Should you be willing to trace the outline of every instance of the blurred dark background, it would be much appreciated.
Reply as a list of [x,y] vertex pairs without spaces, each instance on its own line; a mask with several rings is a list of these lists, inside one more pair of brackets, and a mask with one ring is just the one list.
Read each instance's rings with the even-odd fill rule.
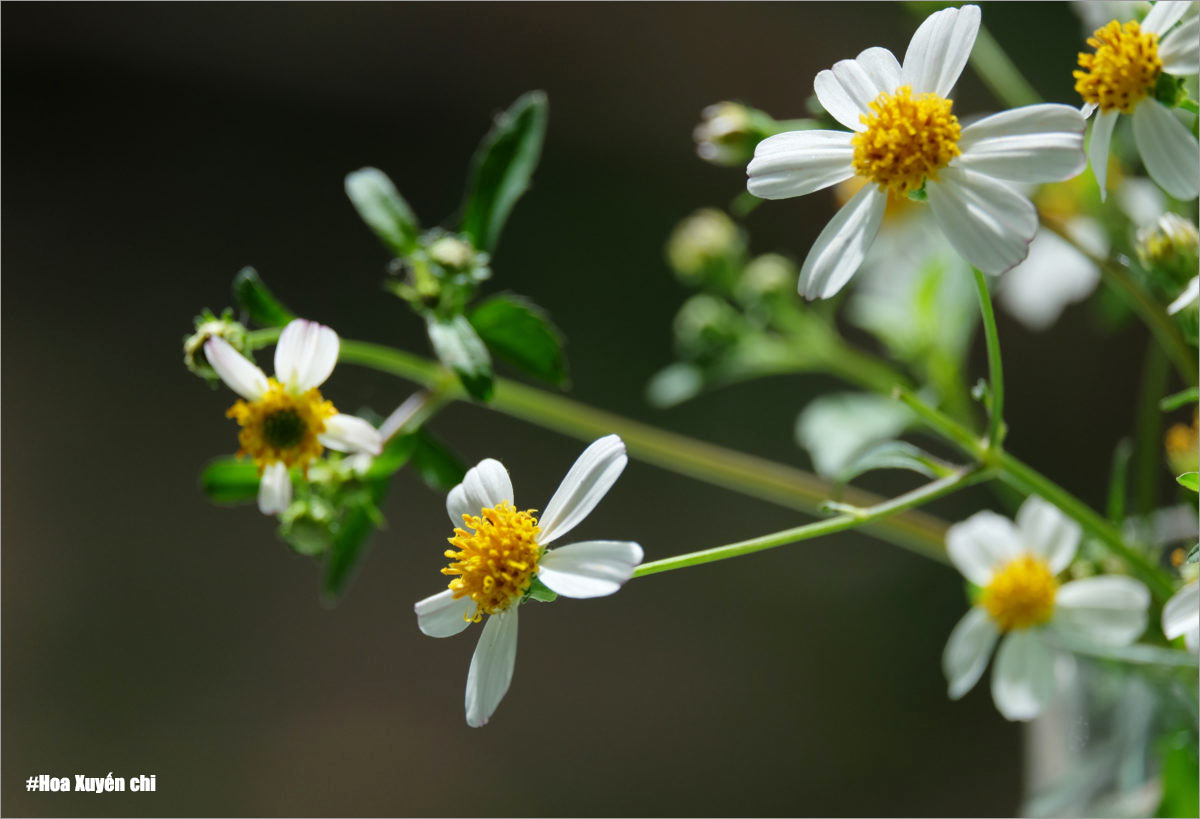
[[[675,222],[699,206],[726,204],[742,186],[742,171],[711,168],[695,158],[690,133],[703,105],[736,97],[783,117],[800,116],[815,72],[872,44],[903,53],[914,23],[899,6],[869,4],[5,4],[3,11],[3,806],[8,815],[977,815],[1011,814],[1021,797],[1021,730],[996,715],[985,683],[958,705],[947,701],[938,658],[965,605],[956,572],[855,533],[635,582],[613,599],[534,607],[524,615],[515,683],[491,725],[474,731],[463,723],[462,694],[475,633],[437,642],[417,632],[411,603],[442,588],[443,500],[405,473],[384,508],[389,522],[341,606],[321,607],[314,564],[289,552],[254,508],[215,508],[200,494],[195,475],[206,459],[235,449],[228,392],[210,390],[182,367],[180,342],[201,307],[224,308],[233,273],[252,263],[288,305],[351,336],[427,351],[419,323],[378,285],[387,255],[344,200],[343,174],[367,164],[385,169],[429,225],[457,207],[469,155],[494,114],[527,89],[545,88],[551,101],[550,133],[535,186],[511,218],[487,289],[523,292],[548,308],[567,335],[577,398],[671,429],[799,465],[808,463],[791,439],[796,410],[837,383],[821,378],[782,378],[721,391],[665,413],[645,407],[644,382],[671,358],[670,319],[685,294],[662,263],[662,243]],[[1086,311],[1074,307],[1050,332],[1034,335],[1001,316],[1009,373],[1011,448],[1095,503],[1103,498],[1111,442],[1127,432],[1145,337],[1139,327],[1099,340]],[[800,515],[635,463],[580,534],[640,540],[651,559],[796,525]],[[453,405],[432,426],[472,461],[492,455],[506,462],[527,505],[542,506],[583,444],[471,406]],[[1063,4],[985,4],[985,21],[1047,99],[1068,101],[1079,25]],[[803,253],[829,216],[831,200],[819,195],[760,208],[750,221],[756,249]],[[156,794],[26,794],[26,776],[105,775],[156,774]],[[366,404],[386,413],[411,386],[345,366],[325,391],[345,410]],[[963,112],[997,106],[968,70],[958,94]],[[992,501],[982,493],[950,499],[933,510],[951,521]]]

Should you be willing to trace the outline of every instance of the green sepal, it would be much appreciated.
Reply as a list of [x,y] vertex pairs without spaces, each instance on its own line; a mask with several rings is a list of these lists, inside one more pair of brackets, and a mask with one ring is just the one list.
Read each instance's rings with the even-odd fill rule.
[[1167,73],[1161,73],[1156,83],[1153,94],[1155,99],[1169,108],[1177,107],[1184,101],[1188,99],[1188,94],[1184,86],[1184,79]]
[[253,267],[246,266],[233,279],[232,292],[235,301],[251,320],[264,327],[283,327],[297,317],[289,310],[272,294]]
[[405,257],[416,248],[418,242],[419,224],[412,209],[399,193],[391,179],[379,169],[366,167],[347,175],[344,184],[346,194],[360,216],[367,225],[397,257]]
[[1177,477],[1177,482],[1182,486],[1194,492],[1200,493],[1200,473],[1196,472],[1187,472]]
[[908,192],[907,196],[911,201],[922,202],[926,202],[928,199],[928,195],[924,181],[920,187]]
[[548,102],[544,92],[534,90],[519,97],[508,110],[497,117],[492,128],[483,139],[472,161],[468,187],[459,230],[470,238],[476,249],[493,252],[505,222],[518,199],[526,191],[539,160],[548,118]]
[[467,468],[458,457],[445,443],[428,431],[422,429],[412,435],[415,446],[411,458],[413,466],[427,486],[435,491],[446,493],[463,481]]
[[535,600],[539,602],[552,602],[556,600],[559,595],[547,587],[535,576],[532,581],[530,587],[525,595],[526,598]]
[[203,469],[200,476],[200,487],[212,502],[220,504],[241,504],[255,501],[258,493],[260,478],[257,468],[253,461],[226,456],[211,460]]
[[492,397],[494,386],[490,358],[487,348],[468,320],[460,314],[447,319],[439,318],[431,313],[427,317],[427,332],[435,353],[441,362],[455,373],[466,392],[478,400],[486,402]]
[[545,311],[526,298],[509,293],[490,297],[473,308],[468,315],[468,320],[482,340],[493,353],[530,374],[561,387],[567,384],[567,366],[561,333],[551,322]]

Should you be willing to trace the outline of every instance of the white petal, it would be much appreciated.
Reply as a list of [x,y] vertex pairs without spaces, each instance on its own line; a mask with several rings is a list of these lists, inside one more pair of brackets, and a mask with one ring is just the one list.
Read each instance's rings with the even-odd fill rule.
[[466,721],[472,727],[480,727],[486,724],[493,714],[509,688],[514,671],[518,632],[518,611],[515,607],[488,618],[472,658],[468,674],[465,699]]
[[808,130],[782,133],[769,137],[757,145],[754,158],[746,169],[749,176],[747,187],[752,195],[765,199],[779,199],[802,195],[816,191],[845,180],[854,175],[852,164],[853,153],[851,132],[824,130]]
[[1055,629],[1077,638],[1096,643],[1119,646],[1128,645],[1138,638],[1146,628],[1150,595],[1145,586],[1133,578],[1116,575],[1109,575],[1078,580],[1064,584],[1057,592],[1052,624]]
[[997,628],[984,609],[976,606],[971,608],[955,627],[946,645],[942,659],[942,666],[949,685],[949,698],[957,700],[973,688],[983,673],[999,635]]
[[1200,144],[1174,113],[1156,100],[1148,99],[1138,104],[1132,116],[1134,137],[1140,155],[1151,178],[1171,196],[1184,201],[1195,199],[1200,189]]
[[321,385],[330,375],[336,363],[339,350],[339,339],[333,330],[317,323],[297,318],[289,323],[281,333],[275,352],[275,377],[293,391],[304,391]]
[[595,507],[613,486],[628,462],[624,442],[616,435],[609,435],[595,441],[586,448],[569,470],[546,507],[539,521],[539,544],[545,545],[562,536],[579,524]]
[[1168,34],[1162,41],[1159,47],[1159,54],[1165,72],[1177,76],[1195,75],[1200,72],[1200,17],[1193,17]]
[[1162,629],[1168,639],[1175,639],[1183,635],[1189,650],[1196,651],[1200,636],[1200,582],[1192,582],[1182,588],[1168,600],[1162,611]]
[[452,490],[447,499],[447,510],[453,524],[457,526],[463,526],[462,514],[479,515],[484,508],[493,508],[504,501],[515,502],[513,489],[507,470],[498,460],[488,458],[482,461],[474,467],[467,471],[463,481]]
[[291,503],[292,487],[289,471],[286,465],[281,462],[275,462],[266,466],[261,477],[258,496],[258,505],[261,512],[266,515],[275,515],[284,512]]
[[1058,104],[1041,104],[1021,107],[983,118],[963,129],[959,144],[962,154],[954,160],[955,164],[1001,179],[1036,183],[1065,180],[1077,175],[1087,165],[1083,149],[1083,136],[1087,124],[1076,107]]
[[1029,496],[1018,511],[1016,518],[1016,525],[1024,548],[1031,553],[1044,559],[1054,574],[1062,572],[1075,556],[1082,533],[1081,526],[1061,512],[1057,507],[1038,496]]
[[365,420],[349,414],[337,413],[326,420],[326,431],[318,437],[323,446],[342,452],[363,452],[378,456],[382,449],[383,439],[378,430]]
[[268,388],[268,377],[254,363],[239,353],[223,339],[213,337],[207,341],[204,348],[207,359],[223,382],[244,399],[253,401],[260,397]]
[[863,51],[855,59],[838,61],[832,68],[819,72],[814,81],[814,90],[821,105],[841,124],[856,131],[865,130],[860,116],[870,113],[869,104],[882,93],[895,91],[901,84],[901,68],[894,55],[885,48],[874,47]]
[[1088,148],[1088,158],[1095,178],[1100,191],[1102,202],[1106,199],[1106,182],[1110,147],[1112,134],[1120,111],[1099,112],[1093,121]]
[[609,595],[617,591],[632,575],[634,568],[643,560],[643,551],[638,543],[613,541],[585,541],[545,552],[539,563],[538,578],[549,588],[558,594],[573,598],[589,598]]
[[953,563],[968,580],[979,586],[986,586],[992,578],[995,571],[1018,557],[1023,552],[1019,534],[1012,521],[993,512],[984,510],[976,513],[964,521],[951,526],[947,532],[946,539],[948,554]]
[[475,603],[468,595],[455,599],[450,589],[421,600],[413,606],[417,616],[419,629],[426,635],[437,638],[451,637],[465,630],[471,624],[467,618],[475,611]]
[[843,287],[861,265],[882,221],[887,199],[875,184],[869,183],[839,210],[818,236],[804,261],[799,279],[799,292],[808,299],[832,297]]
[[1031,720],[1053,699],[1056,687],[1053,655],[1038,629],[1028,629],[1010,633],[1002,640],[993,666],[992,689],[994,702],[1003,716],[1010,720]]
[[1168,32],[1187,12],[1192,0],[1161,0],[1154,4],[1141,23],[1141,30],[1157,34],[1161,36]]
[[1196,304],[1200,299],[1200,277],[1193,277],[1189,283],[1179,296],[1168,306],[1167,311],[1169,315],[1174,315],[1190,305]]
[[463,515],[478,515],[482,508],[472,508],[469,503],[464,485],[458,484],[448,493],[446,505],[448,515],[453,525],[459,527],[463,525]]
[[1002,305],[1026,326],[1037,331],[1045,330],[1055,322],[1068,305],[1084,300],[1094,291],[1100,279],[1100,272],[1096,265],[1071,244],[1052,232],[1042,229],[1035,236],[1026,259],[1005,274],[999,283],[997,296]]
[[956,250],[970,263],[985,273],[996,275],[1005,272],[1026,258],[1029,246],[1037,232],[1038,220],[1036,208],[1025,196],[1012,187],[983,174],[951,166],[940,171],[938,180],[927,180],[928,201],[935,220]]
[[902,72],[902,83],[912,86],[914,94],[930,92],[946,97],[957,81],[969,57],[980,26],[981,14],[978,6],[969,5],[956,9],[946,9],[929,16],[915,32],[904,57]]

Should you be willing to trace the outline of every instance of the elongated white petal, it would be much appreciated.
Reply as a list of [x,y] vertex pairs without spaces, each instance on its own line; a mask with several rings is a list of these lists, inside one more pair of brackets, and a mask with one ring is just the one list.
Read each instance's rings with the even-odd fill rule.
[[958,700],[975,686],[983,672],[999,635],[997,627],[983,608],[977,606],[971,608],[955,627],[945,647],[942,659],[942,667],[948,683],[949,698]]
[[979,6],[967,5],[957,9],[946,9],[929,16],[916,31],[905,54],[901,74],[903,84],[911,85],[915,94],[932,92],[946,98],[957,81],[968,59],[980,27],[981,15]]
[[1100,191],[1102,201],[1106,200],[1106,183],[1110,146],[1113,131],[1119,115],[1119,111],[1114,110],[1097,114],[1093,121],[1088,148],[1088,158],[1095,178]]
[[539,543],[545,545],[567,533],[582,521],[595,507],[614,484],[628,462],[623,441],[616,435],[608,435],[591,443],[571,467],[546,507],[539,521],[540,532]]
[[471,624],[467,618],[475,611],[475,603],[468,595],[455,599],[451,590],[447,590],[421,600],[414,605],[414,610],[417,616],[419,629],[426,635],[437,638],[449,637],[460,633]]
[[480,727],[488,722],[509,688],[513,674],[517,647],[518,627],[518,610],[514,607],[488,618],[472,658],[468,674],[465,699],[466,721],[472,727]]
[[299,392],[320,386],[330,375],[336,363],[339,350],[339,341],[337,335],[332,329],[308,320],[296,319],[289,323],[281,333],[275,352],[275,377],[290,389]]
[[1162,629],[1168,639],[1176,639],[1182,635],[1189,650],[1195,652],[1200,646],[1200,583],[1195,581],[1182,588],[1171,597],[1163,608],[1162,617]]
[[1196,304],[1200,299],[1200,277],[1193,277],[1188,284],[1182,293],[1168,306],[1167,311],[1169,315],[1174,315],[1190,305]]
[[292,488],[288,467],[281,462],[275,462],[266,466],[261,477],[258,496],[258,506],[261,512],[266,515],[275,515],[284,512],[290,504],[292,493]]
[[762,199],[779,199],[803,195],[819,190],[850,178],[854,173],[852,165],[853,151],[850,132],[825,130],[809,130],[784,133],[769,137],[758,144],[755,154],[747,169],[749,177],[747,186],[750,193]]
[[935,220],[956,250],[969,262],[987,274],[1002,274],[1026,258],[1029,246],[1037,232],[1038,220],[1036,208],[1025,196],[1012,187],[989,176],[951,165],[940,172],[938,180],[927,180],[928,201]]
[[1075,107],[1058,104],[1041,104],[1021,107],[983,118],[963,129],[959,144],[962,154],[954,160],[957,165],[1001,179],[1023,182],[1038,183],[1068,179],[1078,174],[1086,165],[1083,143],[1085,120]]
[[1200,144],[1174,113],[1156,100],[1146,99],[1137,105],[1132,116],[1134,137],[1140,155],[1151,178],[1171,196],[1184,201],[1195,199],[1200,191]]
[[634,568],[643,560],[643,552],[639,544],[631,542],[609,541],[585,541],[547,551],[539,561],[538,578],[549,588],[558,594],[573,598],[589,598],[609,595],[617,591],[632,575]]
[[1018,511],[1015,522],[1023,545],[1027,551],[1045,560],[1054,574],[1062,572],[1075,556],[1082,534],[1080,525],[1065,515],[1054,505],[1037,496],[1029,496]]
[[887,196],[873,183],[869,183],[840,209],[817,237],[803,264],[799,278],[799,292],[807,298],[830,298],[838,292],[860,267],[870,246],[878,232],[886,206]]
[[319,436],[320,443],[328,448],[343,452],[362,452],[377,456],[382,451],[383,439],[380,433],[367,421],[352,415],[337,413],[326,420],[326,431]]
[[1147,624],[1147,608],[1150,602],[1150,594],[1143,584],[1129,576],[1109,575],[1078,580],[1064,584],[1056,594],[1053,628],[1076,638],[1100,644],[1121,646],[1130,644],[1142,634]]
[[515,502],[513,488],[507,470],[498,460],[488,458],[482,461],[467,472],[462,483],[456,486],[447,496],[447,511],[453,524],[457,526],[463,526],[462,514],[479,515],[483,508],[493,508],[504,501]]
[[1056,686],[1053,654],[1039,630],[1027,629],[1009,633],[1001,642],[993,667],[992,682],[993,699],[1000,713],[1009,720],[1022,721],[1035,718],[1053,698]]
[[839,61],[832,68],[819,72],[814,80],[814,90],[821,105],[841,124],[855,131],[861,131],[865,129],[860,116],[870,113],[869,104],[881,94],[895,91],[901,84],[901,68],[894,55],[885,48],[875,47],[862,51],[857,58]]
[[1155,2],[1141,23],[1141,30],[1157,34],[1161,37],[1171,29],[1187,12],[1192,0],[1161,0]]
[[1200,17],[1193,17],[1168,34],[1162,41],[1159,47],[1159,54],[1165,72],[1177,76],[1195,75],[1200,72]]
[[967,579],[979,586],[986,586],[993,577],[994,572],[1019,556],[1023,550],[1018,531],[1010,520],[993,512],[985,510],[976,513],[964,521],[951,526],[947,532],[946,539],[948,554],[954,564]]
[[213,337],[206,342],[204,348],[207,359],[223,382],[242,398],[252,401],[260,397],[268,389],[268,377],[254,363],[239,353],[230,345],[222,339]]

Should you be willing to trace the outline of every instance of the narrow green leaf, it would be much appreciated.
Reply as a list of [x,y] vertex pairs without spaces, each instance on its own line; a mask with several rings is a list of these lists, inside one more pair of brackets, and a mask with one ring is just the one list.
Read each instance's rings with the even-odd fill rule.
[[535,91],[521,95],[508,110],[497,117],[493,126],[481,143],[472,161],[468,191],[463,210],[460,230],[471,238],[477,249],[492,252],[497,244],[505,222],[518,199],[526,191],[539,160],[547,123],[548,104],[545,92]]
[[483,341],[492,352],[528,373],[558,386],[565,386],[567,379],[567,368],[562,336],[542,309],[524,297],[508,294],[503,294],[487,299],[472,309],[468,316],[469,321]]
[[1132,442],[1127,438],[1119,441],[1114,451],[1108,492],[1107,513],[1109,520],[1118,525],[1122,524],[1125,520],[1128,467],[1133,450]]
[[494,390],[490,357],[486,347],[468,320],[462,314],[448,319],[441,319],[431,314],[427,318],[427,331],[434,350],[439,359],[457,375],[465,390],[473,397],[482,401],[490,400]]
[[1191,404],[1195,404],[1200,401],[1200,388],[1193,387],[1163,398],[1159,403],[1159,407],[1162,411],[1167,412],[1172,411]]
[[232,289],[235,301],[251,320],[265,327],[281,327],[295,319],[295,315],[278,301],[262,280],[254,268],[249,266],[242,269],[234,278]]
[[200,486],[212,502],[222,504],[237,504],[256,501],[259,485],[259,474],[254,462],[233,457],[222,457],[210,461],[203,470],[200,476]]
[[413,211],[397,190],[388,176],[376,168],[367,167],[347,175],[345,179],[345,191],[361,218],[396,256],[405,257],[416,247],[419,229],[419,224]]
[[941,477],[950,473],[954,468],[906,441],[890,440],[871,446],[859,454],[838,476],[839,481],[845,483],[869,471],[885,469],[899,469],[915,472],[929,478]]
[[341,599],[356,569],[366,554],[371,536],[379,526],[381,518],[378,509],[385,495],[389,480],[381,479],[368,482],[364,497],[344,510],[342,518],[334,528],[332,542],[325,561],[325,569],[322,587],[322,598],[327,605],[333,606]]
[[465,476],[466,468],[460,459],[448,447],[445,443],[428,431],[422,429],[413,435],[415,446],[411,458],[413,466],[426,484],[432,489],[439,492],[449,492],[453,487],[462,482]]
[[1177,477],[1177,482],[1182,486],[1194,492],[1200,493],[1200,473],[1196,472],[1188,472]]

